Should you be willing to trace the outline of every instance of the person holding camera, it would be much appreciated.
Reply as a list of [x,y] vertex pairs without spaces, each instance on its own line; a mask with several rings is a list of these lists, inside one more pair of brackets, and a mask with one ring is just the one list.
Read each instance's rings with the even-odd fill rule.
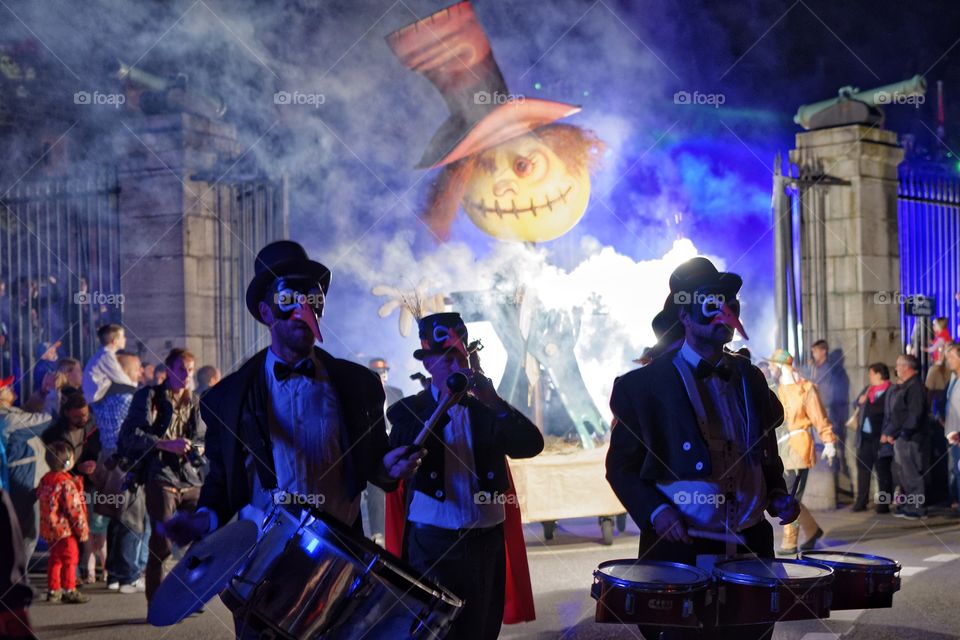
[[151,522],[150,553],[145,572],[145,590],[148,602],[163,579],[163,563],[172,553],[172,544],[157,527],[179,511],[191,512],[196,509],[202,483],[203,445],[206,429],[199,412],[199,404],[189,388],[195,365],[195,357],[188,350],[177,348],[170,351],[165,360],[168,374],[164,384],[140,389],[134,396],[126,419],[121,430],[120,449],[133,460],[135,468],[139,468],[145,489],[147,512]]

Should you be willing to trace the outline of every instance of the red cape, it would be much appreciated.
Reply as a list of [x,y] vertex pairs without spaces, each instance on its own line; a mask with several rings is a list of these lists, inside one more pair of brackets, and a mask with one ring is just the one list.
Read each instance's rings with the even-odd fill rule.
[[[503,624],[511,624],[535,620],[535,610],[525,544],[523,536],[519,504],[508,466],[509,487],[506,493],[504,530],[505,540],[506,566],[505,596]],[[397,490],[386,495],[385,536],[386,550],[401,557],[404,527],[406,516],[405,488],[402,482]]]

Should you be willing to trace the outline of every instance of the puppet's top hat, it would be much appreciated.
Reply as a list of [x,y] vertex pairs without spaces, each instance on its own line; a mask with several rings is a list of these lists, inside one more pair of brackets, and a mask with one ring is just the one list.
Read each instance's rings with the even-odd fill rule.
[[493,147],[580,111],[580,107],[565,103],[510,95],[500,70],[493,56],[488,39],[476,17],[469,1],[464,1],[439,11],[388,35],[386,39],[390,47],[407,68],[425,75],[439,90],[447,104],[451,114],[435,134],[421,157],[418,168],[430,168],[445,165]]

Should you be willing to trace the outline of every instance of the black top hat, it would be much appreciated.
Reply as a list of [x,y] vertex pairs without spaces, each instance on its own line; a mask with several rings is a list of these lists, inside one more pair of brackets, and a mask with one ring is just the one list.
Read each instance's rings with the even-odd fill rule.
[[260,250],[255,259],[255,274],[246,291],[246,303],[248,310],[256,320],[263,322],[259,310],[259,304],[264,298],[271,283],[279,277],[297,276],[316,280],[326,296],[329,287],[331,276],[330,270],[322,264],[309,259],[305,250],[299,243],[288,240],[280,240],[267,245]]
[[416,350],[413,355],[416,359],[421,360],[428,355],[441,355],[453,349],[459,350],[466,357],[466,346],[468,339],[467,329],[459,313],[455,312],[446,312],[428,315],[418,321],[419,336],[421,341],[421,348]]
[[693,292],[705,288],[712,288],[718,293],[724,293],[732,297],[736,296],[742,285],[742,279],[738,274],[718,271],[714,264],[707,258],[699,256],[689,260],[678,266],[670,276],[669,284],[671,293],[678,304],[683,304],[682,297],[677,301],[677,294],[687,294],[692,297]]
[[687,261],[677,267],[671,275],[669,281],[670,293],[664,303],[663,309],[653,318],[652,326],[655,334],[658,339],[657,348],[664,349],[684,337],[685,330],[679,319],[679,309],[688,300],[692,301],[695,292],[704,289],[710,289],[717,293],[722,293],[730,297],[735,297],[742,286],[742,279],[738,274],[718,271],[714,264],[707,258],[699,256]]

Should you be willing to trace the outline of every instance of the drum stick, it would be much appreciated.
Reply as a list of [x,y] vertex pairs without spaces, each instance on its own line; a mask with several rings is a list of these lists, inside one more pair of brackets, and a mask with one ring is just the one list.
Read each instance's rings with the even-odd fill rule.
[[730,543],[741,544],[741,545],[745,544],[744,538],[738,534],[730,532],[731,533],[722,533],[693,528],[688,528],[687,531],[688,535],[695,537]]
[[446,382],[448,390],[451,392],[430,418],[409,447],[407,455],[410,455],[421,448],[426,439],[449,409],[462,398],[469,385],[469,378],[460,371],[449,376]]
[[796,495],[799,488],[800,483],[801,479],[799,472],[798,472],[793,482],[791,490],[789,496],[794,499]]

